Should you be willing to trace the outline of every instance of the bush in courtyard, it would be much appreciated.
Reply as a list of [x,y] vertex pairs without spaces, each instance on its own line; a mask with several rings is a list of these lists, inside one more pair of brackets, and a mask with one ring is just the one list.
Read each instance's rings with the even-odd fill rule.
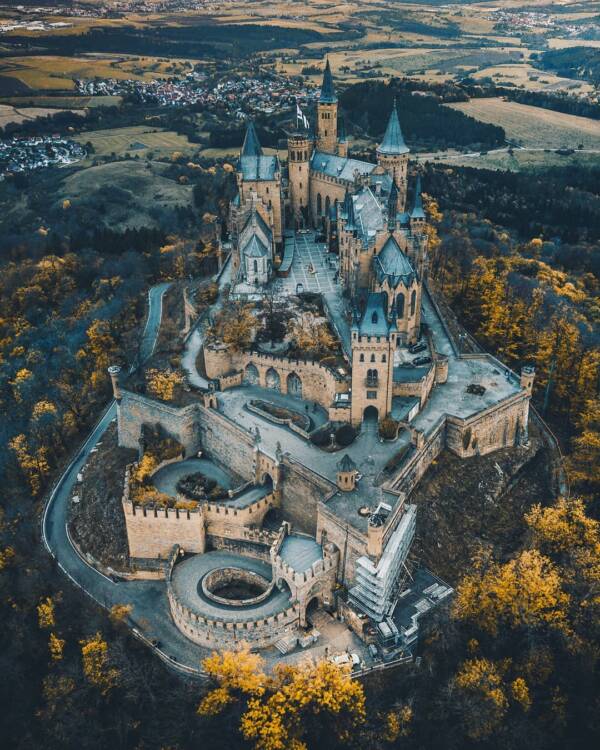
[[398,422],[390,417],[386,417],[380,422],[379,429],[379,433],[382,438],[387,439],[395,439],[397,435],[398,427]]
[[345,447],[351,444],[355,438],[357,433],[355,428],[349,424],[343,424],[336,430],[335,437],[336,442],[340,447]]

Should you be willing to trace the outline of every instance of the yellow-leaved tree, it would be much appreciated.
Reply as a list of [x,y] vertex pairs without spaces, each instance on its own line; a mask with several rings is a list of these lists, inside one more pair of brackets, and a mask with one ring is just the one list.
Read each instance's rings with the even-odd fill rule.
[[214,654],[202,663],[217,685],[202,701],[198,710],[201,715],[214,715],[222,712],[228,705],[240,700],[245,703],[240,722],[240,730],[244,739],[251,741],[255,750],[305,750],[317,741],[325,746],[329,737],[338,741],[348,741],[355,731],[365,720],[365,698],[361,684],[351,679],[349,668],[336,665],[328,661],[308,662],[295,666],[278,666],[271,677],[264,674],[262,658],[252,654],[245,645],[240,651]]
[[535,549],[522,551],[513,559],[504,564],[476,561],[474,573],[465,576],[459,585],[452,612],[457,619],[470,620],[482,629],[495,636],[504,625],[513,628],[540,628],[549,627],[567,633],[569,629],[567,617],[568,595],[563,589],[559,573],[553,562]]
[[82,665],[84,674],[89,683],[98,688],[102,695],[107,695],[117,684],[119,676],[119,670],[111,664],[108,649],[108,645],[99,632],[94,635],[84,640],[80,640],[82,659]]

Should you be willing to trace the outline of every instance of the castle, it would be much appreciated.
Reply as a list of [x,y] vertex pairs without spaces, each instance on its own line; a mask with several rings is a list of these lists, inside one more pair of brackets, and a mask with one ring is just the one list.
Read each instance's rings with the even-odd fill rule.
[[[183,365],[196,400],[178,407],[129,390],[111,370],[118,411],[119,445],[141,449],[143,427],[158,425],[182,446],[185,460],[163,462],[155,472],[155,487],[170,488],[177,502],[165,509],[131,499],[128,473],[123,500],[131,560],[143,572],[154,561],[164,577],[173,622],[191,640],[203,647],[231,646],[247,640],[254,648],[276,647],[283,652],[312,644],[309,627],[315,608],[338,615],[364,644],[378,643],[383,650],[407,645],[415,634],[418,611],[409,628],[396,616],[399,600],[412,590],[408,559],[418,520],[411,494],[433,461],[446,449],[466,460],[503,448],[526,445],[534,370],[525,366],[519,377],[488,354],[461,354],[428,287],[427,222],[417,176],[408,209],[408,152],[395,105],[373,164],[348,157],[347,137],[338,127],[338,103],[328,62],[317,106],[315,136],[304,127],[289,134],[287,169],[262,150],[253,124],[249,123],[237,166],[238,192],[230,207],[231,256],[222,273],[220,307],[226,294],[256,300],[277,281],[280,295],[293,297],[309,269],[320,263],[323,306],[344,353],[344,368],[251,347],[241,350],[205,338],[197,326],[197,352],[188,337]],[[198,470],[220,478],[228,495],[191,503],[174,480]],[[331,430],[347,423],[359,433],[350,445],[337,452],[313,443],[315,431]],[[451,592],[438,581],[425,589],[426,610]],[[255,593],[244,598],[219,595],[234,581],[245,582]],[[377,426],[384,418],[396,426],[394,434],[381,438]],[[330,253],[315,233],[325,232]]]

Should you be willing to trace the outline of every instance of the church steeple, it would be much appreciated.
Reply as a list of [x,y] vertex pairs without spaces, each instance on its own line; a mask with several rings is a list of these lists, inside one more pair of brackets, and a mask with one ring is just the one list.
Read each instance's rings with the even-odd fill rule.
[[323,77],[319,101],[323,103],[327,103],[332,104],[337,103],[337,96],[335,92],[333,80],[329,61],[327,57]]
[[241,153],[241,156],[262,156],[262,150],[254,125],[253,121],[250,120],[248,124],[244,141]]

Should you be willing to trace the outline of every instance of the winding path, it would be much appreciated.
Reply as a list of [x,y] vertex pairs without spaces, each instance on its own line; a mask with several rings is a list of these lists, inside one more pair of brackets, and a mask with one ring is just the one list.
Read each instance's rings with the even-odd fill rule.
[[[199,662],[207,653],[187,640],[172,623],[165,594],[165,586],[163,581],[121,581],[116,577],[112,578],[98,571],[81,556],[74,546],[68,530],[68,507],[80,473],[83,469],[90,453],[117,415],[116,403],[113,399],[106,409],[77,454],[57,482],[47,502],[42,519],[42,538],[47,549],[65,575],[77,586],[99,604],[108,609],[115,604],[131,604],[133,609],[129,622],[135,635],[153,647],[155,651],[164,661],[185,672],[200,675]],[[148,316],[140,346],[140,359],[144,362],[153,352],[161,322],[163,297],[170,284],[163,283],[150,288]]]

